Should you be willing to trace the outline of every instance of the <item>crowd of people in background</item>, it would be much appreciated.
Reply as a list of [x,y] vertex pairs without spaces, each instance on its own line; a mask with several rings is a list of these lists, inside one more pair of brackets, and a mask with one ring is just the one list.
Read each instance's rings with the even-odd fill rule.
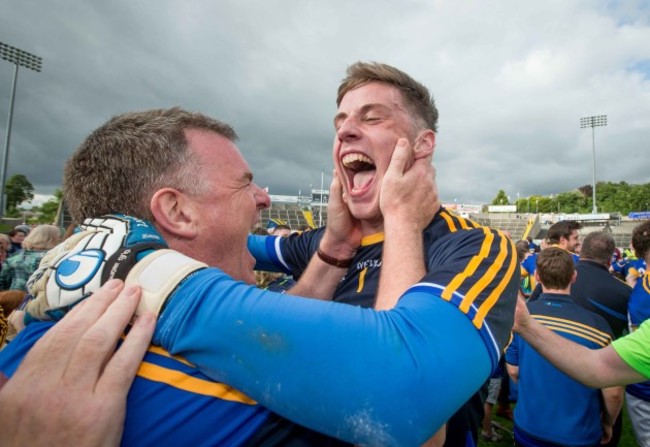
[[[538,246],[530,237],[516,243],[521,270],[520,299],[525,301],[531,316],[545,327],[567,339],[591,349],[603,348],[636,329],[650,316],[650,282],[646,272],[650,249],[650,222],[640,223],[633,231],[629,247],[616,247],[610,230],[590,231],[574,221],[562,221],[551,226],[545,239]],[[563,372],[536,351],[537,347],[528,343],[526,339],[516,336],[508,346],[500,369],[490,378],[482,435],[486,441],[498,441],[503,435],[494,430],[492,415],[496,414],[514,421],[514,438],[518,445],[535,446],[542,442],[552,445],[618,445],[621,436],[622,420],[621,407],[625,399],[628,415],[639,446],[650,446],[650,382],[599,389],[586,386]],[[587,233],[582,239],[579,231]]]

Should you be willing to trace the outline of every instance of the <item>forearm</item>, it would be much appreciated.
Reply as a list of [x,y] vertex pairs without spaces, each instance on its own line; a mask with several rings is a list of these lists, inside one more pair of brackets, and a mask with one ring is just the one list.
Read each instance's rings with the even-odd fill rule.
[[614,423],[622,407],[624,397],[624,388],[617,386],[615,387],[605,388],[601,390],[603,397],[603,409],[601,419],[602,423],[606,425],[613,426]]
[[518,333],[536,350],[556,367],[574,379],[588,386],[595,388],[603,388],[634,383],[640,375],[626,364],[614,350],[611,345],[604,348],[593,350],[564,338],[556,334],[532,318],[526,324],[518,329]]
[[[313,254],[308,266],[302,274],[299,281],[287,294],[324,300],[331,300],[338,285],[348,269],[349,266],[333,265],[331,260],[346,261],[346,263],[354,258],[357,247],[352,247],[347,244],[335,241],[329,234],[325,229],[325,233],[319,244],[319,250],[323,257],[318,252]],[[325,261],[330,258],[330,263]]]
[[307,268],[303,273],[296,285],[289,290],[286,294],[324,300],[331,300],[339,283],[347,271],[347,268],[333,266],[325,262],[315,253],[311,259]]
[[380,445],[417,445],[427,440],[486,380],[493,366],[486,346],[470,320],[453,305],[431,294],[408,292],[393,311],[383,312],[335,303],[295,298],[258,290],[203,270],[189,279],[183,286],[193,289],[173,296],[160,320],[154,340],[172,353],[185,357],[212,378],[234,386],[273,411],[307,427],[356,443]]

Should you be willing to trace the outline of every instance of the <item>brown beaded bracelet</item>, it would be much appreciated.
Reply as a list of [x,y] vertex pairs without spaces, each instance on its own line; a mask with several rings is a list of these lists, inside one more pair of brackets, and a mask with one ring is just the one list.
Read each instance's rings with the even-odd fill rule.
[[335,267],[342,268],[348,268],[353,264],[354,258],[345,259],[341,260],[336,258],[331,257],[327,255],[321,251],[320,246],[317,251],[318,257],[324,262]]

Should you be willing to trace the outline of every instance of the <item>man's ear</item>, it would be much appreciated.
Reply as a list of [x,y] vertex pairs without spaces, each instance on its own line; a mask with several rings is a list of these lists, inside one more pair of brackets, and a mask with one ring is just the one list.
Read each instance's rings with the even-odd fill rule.
[[196,237],[196,229],[194,208],[189,197],[183,193],[173,188],[164,188],[155,192],[150,201],[150,208],[156,223],[164,232],[181,239],[192,239]]
[[414,150],[414,155],[415,159],[419,159],[427,157],[432,157],[435,149],[435,132],[430,129],[425,129],[418,135],[415,141]]

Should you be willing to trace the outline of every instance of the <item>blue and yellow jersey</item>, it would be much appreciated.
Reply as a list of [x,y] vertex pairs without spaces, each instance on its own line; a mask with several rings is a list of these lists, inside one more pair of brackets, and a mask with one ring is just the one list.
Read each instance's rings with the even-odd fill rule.
[[626,279],[630,278],[635,281],[637,281],[645,275],[647,266],[644,259],[636,259],[629,261],[625,274]]
[[[231,446],[274,445],[280,446],[303,445],[344,445],[317,433],[309,431],[273,414],[242,393],[227,385],[213,381],[181,357],[172,356],[160,347],[150,346],[137,373],[127,399],[127,413],[121,445],[156,445]],[[30,323],[0,354],[0,372],[8,376],[12,375],[30,348],[55,323],[49,322]],[[316,444],[301,444],[306,441]]]
[[[504,347],[510,335],[511,318],[498,301],[513,277],[519,277],[519,266],[513,263],[514,245],[503,234],[451,213],[442,208],[424,231],[425,254],[428,274],[421,281],[436,287],[435,293],[458,306],[465,314],[470,315],[476,327],[481,329],[485,320],[496,340],[489,342]],[[325,228],[321,228],[310,232],[285,238],[254,236],[249,237],[249,248],[257,260],[256,269],[269,270],[280,270],[293,274],[294,278],[299,278],[318,247]],[[366,307],[373,307],[379,282],[384,233],[364,237],[351,266],[335,291],[334,301]]]
[[[522,445],[539,445],[539,441],[561,445],[591,446],[598,444],[602,434],[600,422],[601,406],[601,391],[581,384],[560,371],[545,359],[516,333],[506,352],[506,362],[519,367],[518,400],[515,410],[515,440]],[[604,347],[611,343],[613,335],[609,325],[602,317],[583,308],[575,303],[569,295],[553,294],[542,294],[537,301],[527,304],[532,317],[561,336],[591,349],[596,349]]]

